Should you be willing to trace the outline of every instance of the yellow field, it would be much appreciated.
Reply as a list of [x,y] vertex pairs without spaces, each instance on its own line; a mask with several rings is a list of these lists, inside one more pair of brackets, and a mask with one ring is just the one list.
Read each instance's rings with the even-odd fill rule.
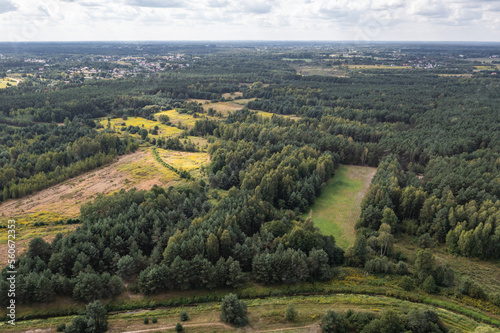
[[219,112],[224,116],[228,116],[230,112],[234,112],[243,109],[244,105],[242,105],[238,104],[234,101],[230,102],[220,102],[216,103],[204,104],[203,107],[206,111],[210,108],[212,108],[218,112]]
[[19,82],[18,83],[18,79],[8,78],[10,77],[6,77],[2,79],[0,79],[0,89],[3,89],[7,87],[7,83],[8,83],[12,86],[17,86]]
[[177,181],[181,179],[175,172],[163,167],[155,160],[151,151],[148,151],[147,155],[142,158],[131,163],[120,165],[116,169],[128,175],[131,179],[131,183],[140,183],[149,182],[153,179],[154,184],[152,182],[151,186],[155,184],[159,185],[159,186],[168,184],[173,181]]
[[497,67],[493,65],[489,66],[475,66],[474,65],[475,69],[480,70],[493,70],[497,69]]
[[184,170],[188,171],[192,171],[200,168],[201,165],[206,164],[210,162],[210,158],[207,153],[199,152],[183,152],[171,150],[167,150],[158,148],[158,152],[161,158],[167,163],[175,168]]
[[[200,120],[200,118],[195,118],[191,115],[184,113],[180,113],[175,110],[171,110],[167,111],[163,111],[158,113],[153,114],[158,121],[159,116],[162,115],[166,115],[170,118],[170,122],[177,125],[179,122],[183,125],[189,127],[187,128],[192,128],[197,120]],[[202,115],[203,118],[215,119],[214,117],[210,117],[205,115]]]
[[256,111],[258,114],[260,116],[264,118],[270,118],[275,114],[268,112],[256,110],[252,110],[252,111]]
[[236,92],[232,93],[226,93],[221,96],[225,98],[227,99],[228,98],[233,98],[238,97],[243,95],[243,93],[241,92]]
[[208,146],[208,140],[204,138],[200,137],[192,136],[188,136],[188,139],[195,144],[195,145],[199,150],[203,152],[207,150]]
[[[121,118],[113,118],[110,120],[111,128],[120,133],[125,133],[120,131],[121,127],[136,126],[148,130],[152,129],[156,126],[158,126],[158,135],[152,135],[151,133],[147,134],[151,137],[161,137],[165,136],[168,137],[177,135],[183,132],[183,131],[175,127],[165,125],[159,122],[148,120],[144,118],[138,117],[128,117],[126,121]],[[104,128],[107,128],[108,121],[107,118],[101,118],[100,122]],[[139,137],[137,133],[133,135]]]

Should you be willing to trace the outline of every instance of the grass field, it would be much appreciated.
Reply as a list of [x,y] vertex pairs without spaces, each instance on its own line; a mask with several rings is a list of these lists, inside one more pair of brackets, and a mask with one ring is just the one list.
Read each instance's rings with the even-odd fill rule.
[[301,75],[308,76],[314,75],[323,76],[346,77],[348,76],[346,71],[341,69],[329,67],[325,67],[318,65],[315,66],[311,65],[293,65],[294,69]]
[[[239,289],[229,289],[178,291],[172,291],[145,297],[126,291],[113,300],[102,300],[110,310],[110,328],[112,332],[122,332],[157,328],[163,331],[170,328],[178,322],[180,310],[187,310],[191,319],[187,322],[188,332],[206,332],[207,326],[214,326],[208,331],[235,330],[234,328],[225,326],[219,320],[219,300],[229,292],[237,293],[248,305],[251,330],[259,332],[296,327],[313,326],[317,324],[322,314],[331,309],[341,312],[351,309],[359,311],[379,312],[386,309],[391,309],[397,312],[405,313],[414,308],[430,308],[437,312],[445,323],[460,332],[471,332],[481,321],[500,327],[500,309],[489,303],[480,305],[467,303],[461,298],[450,297],[447,290],[435,295],[430,295],[418,290],[411,292],[404,292],[398,285],[401,276],[393,276],[364,274],[364,270],[353,268],[340,268],[331,281],[275,286],[268,286],[250,283]],[[18,323],[8,331],[25,331],[29,329],[53,328],[61,322],[70,322],[72,317],[66,315],[78,313],[85,305],[68,298],[60,298],[55,302],[42,306],[35,304],[17,306]],[[293,303],[299,314],[299,319],[294,325],[284,321],[283,314],[288,303]],[[143,325],[146,315],[150,320],[155,316],[158,320],[158,325]],[[44,320],[25,320],[29,318],[51,318]],[[0,331],[7,330],[0,322]],[[4,316],[5,310],[0,309],[0,316]],[[309,332],[301,329],[297,332]]]
[[[447,264],[456,271],[459,278],[469,278],[480,284],[487,293],[500,293],[500,260],[489,260],[487,261],[474,258],[468,258],[451,254],[445,245],[438,245],[431,248],[435,258],[438,263]],[[416,244],[413,244],[411,237],[406,236],[400,238],[398,242],[395,245],[395,250],[403,252],[412,262],[415,258],[415,254],[419,248]]]
[[[253,299],[245,300],[248,310],[249,324],[243,331],[259,332],[279,331],[296,332],[319,332],[321,316],[329,310],[344,313],[349,309],[377,313],[389,309],[399,313],[406,313],[414,309],[426,309],[430,306],[383,296],[374,296],[354,294],[333,294],[327,295],[276,297],[270,297],[262,299]],[[109,331],[114,332],[138,332],[144,330],[159,331],[173,331],[182,310],[188,311],[189,320],[182,323],[186,332],[238,332],[242,331],[224,323],[220,319],[220,302],[210,302],[190,306],[161,308],[114,313],[110,314],[108,321]],[[7,329],[5,325],[0,325],[0,331],[19,332],[24,332],[28,329],[49,329],[54,330],[56,326],[62,323],[71,323],[73,316],[51,318],[47,320],[29,320],[17,322],[15,327]],[[446,325],[460,332],[470,332],[479,324],[466,316],[435,307],[431,307],[440,317]],[[294,323],[285,320],[284,313],[288,304],[293,304],[299,315]],[[146,316],[149,320],[149,324],[143,324]],[[152,325],[152,318],[156,318],[158,322]]]
[[[172,126],[168,126],[156,121],[147,120],[147,119],[139,117],[128,117],[126,121],[121,118],[112,118],[110,121],[111,128],[120,133],[126,133],[119,130],[123,127],[133,126],[137,126],[142,129],[143,128],[147,130],[153,129],[156,125],[159,128],[158,135],[152,135],[151,133],[147,134],[152,137],[168,137],[177,135],[183,132],[182,130]],[[106,129],[108,122],[107,118],[101,118],[100,122]],[[139,134],[134,134],[134,136],[139,137]]]
[[340,166],[335,172],[335,176],[329,181],[319,197],[315,201],[309,213],[304,215],[303,217],[311,216],[316,224],[324,234],[334,236],[338,245],[345,249],[354,242],[355,235],[354,226],[360,214],[360,203],[369,186],[377,168],[356,166]]
[[[170,122],[176,125],[180,123],[183,125],[189,127],[187,128],[192,128],[197,120],[200,120],[200,118],[195,118],[191,115],[186,113],[180,113],[175,110],[167,110],[169,111],[164,111],[154,114],[155,118],[158,120],[159,116],[162,115],[166,115],[170,118]],[[217,118],[206,116],[207,115],[202,115],[203,118],[215,119]]]
[[207,153],[199,152],[183,152],[171,150],[158,149],[159,154],[162,159],[167,163],[178,169],[184,170],[190,172],[199,169],[201,165],[210,163],[210,157]]
[[9,84],[12,86],[17,86],[19,82],[18,79],[8,78],[10,77],[6,77],[4,78],[0,78],[0,89],[3,89],[7,87],[7,84]]

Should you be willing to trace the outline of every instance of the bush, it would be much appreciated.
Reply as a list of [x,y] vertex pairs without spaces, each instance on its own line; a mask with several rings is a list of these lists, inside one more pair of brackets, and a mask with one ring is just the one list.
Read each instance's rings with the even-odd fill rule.
[[484,291],[480,285],[468,279],[465,279],[460,286],[458,290],[458,294],[468,295],[469,296],[473,298],[486,300],[486,295]]
[[238,299],[238,297],[234,294],[228,294],[222,299],[221,306],[221,320],[239,327],[244,326],[248,323],[248,319],[246,313],[246,307],[244,303]]
[[90,303],[86,306],[86,310],[80,315],[74,318],[71,324],[65,327],[64,332],[68,333],[83,332],[88,332],[99,333],[107,331],[108,327],[107,318],[107,312],[103,305],[98,301]]
[[289,304],[286,310],[285,315],[286,320],[291,322],[295,321],[298,315],[298,312],[297,312],[292,304]]
[[147,317],[145,318],[144,319],[144,324],[147,324],[145,325],[149,324],[149,318]]
[[183,327],[181,323],[177,323],[175,327],[175,331],[177,332],[181,332],[183,331]]
[[154,324],[156,324],[158,321],[156,317],[153,317],[152,322]]
[[436,269],[435,273],[436,283],[441,286],[448,287],[453,285],[454,283],[455,278],[453,269],[447,266],[439,265]]
[[404,262],[403,261],[399,261],[396,267],[396,273],[400,275],[405,275],[409,273],[408,265]]
[[406,291],[410,291],[414,289],[414,284],[413,279],[407,276],[403,276],[399,282],[399,286]]
[[66,328],[66,324],[64,323],[62,323],[58,325],[56,329],[57,332],[64,332],[65,328]]
[[354,327],[359,330],[361,330],[377,317],[373,313],[367,312],[355,312],[351,309],[349,309],[346,314],[345,316],[346,320],[349,325]]
[[183,310],[182,312],[181,310],[180,316],[180,320],[184,322],[190,319],[189,318],[187,311]]
[[347,322],[343,316],[334,312],[330,310],[322,317],[321,324],[322,332],[329,333],[348,333],[349,331]]
[[489,297],[490,302],[500,307],[500,293],[493,293],[495,294],[491,294]]
[[422,283],[422,288],[425,292],[429,293],[433,293],[437,292],[437,286],[435,282],[434,277],[431,275],[429,275],[425,280],[423,284]]

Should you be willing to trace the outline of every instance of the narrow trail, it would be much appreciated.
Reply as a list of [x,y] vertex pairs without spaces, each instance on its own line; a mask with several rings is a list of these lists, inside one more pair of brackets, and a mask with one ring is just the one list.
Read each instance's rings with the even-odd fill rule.
[[[267,332],[280,332],[289,330],[300,329],[304,329],[311,328],[310,332],[320,332],[321,329],[318,323],[314,323],[309,325],[297,327],[286,327],[277,329],[267,330],[254,330],[250,328],[242,328],[243,331],[264,333]],[[230,329],[234,329],[234,327],[227,324],[221,323],[202,323],[198,324],[187,324],[182,327],[198,327],[217,326],[226,328]],[[121,332],[124,333],[140,333],[147,332],[168,330],[175,329],[175,326],[166,326],[150,329]]]
[[308,331],[311,332],[320,332],[321,330],[319,323],[316,323],[305,326],[297,327],[287,327],[278,329],[268,330],[264,330],[258,331],[259,333],[270,332],[280,332],[288,330],[297,329],[305,329],[310,328],[312,329]]
[[[225,328],[232,329],[233,327],[227,324],[221,323],[202,323],[198,324],[186,324],[182,326],[185,327],[197,327],[216,326],[223,327]],[[138,333],[155,331],[159,331],[175,329],[175,326],[166,326],[162,327],[159,327],[151,329],[142,330],[128,331],[127,331],[121,333]]]

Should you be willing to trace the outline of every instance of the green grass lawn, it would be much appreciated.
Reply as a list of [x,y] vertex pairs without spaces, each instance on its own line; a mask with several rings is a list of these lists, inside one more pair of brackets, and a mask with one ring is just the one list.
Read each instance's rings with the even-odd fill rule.
[[320,195],[315,201],[309,213],[304,215],[303,217],[311,216],[316,224],[325,235],[334,235],[338,245],[345,249],[354,242],[355,236],[354,225],[359,217],[361,201],[375,173],[377,168],[357,166],[344,166],[339,167],[335,172],[335,176],[330,179]]

